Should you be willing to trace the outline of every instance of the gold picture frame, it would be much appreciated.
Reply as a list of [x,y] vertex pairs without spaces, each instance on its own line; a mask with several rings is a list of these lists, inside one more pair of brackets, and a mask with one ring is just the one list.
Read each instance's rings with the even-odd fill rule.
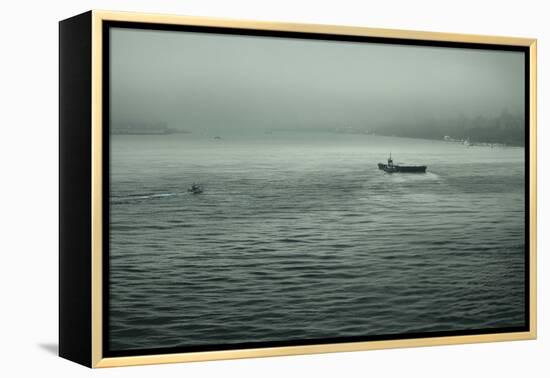
[[[94,10],[60,23],[60,81],[61,177],[60,298],[60,356],[93,368],[228,359],[381,349],[535,339],[537,318],[536,295],[536,205],[537,199],[536,138],[536,59],[537,39],[384,29],[362,27],[253,21],[138,13],[117,12]],[[190,352],[182,353],[134,355],[110,357],[103,354],[104,281],[104,259],[103,255],[104,233],[104,188],[103,175],[105,146],[102,128],[104,117],[103,110],[104,104],[103,93],[105,80],[103,70],[104,26],[105,22],[122,22],[146,24],[178,25],[262,31],[308,33],[323,35],[348,36],[404,40],[485,45],[519,46],[528,50],[529,60],[528,72],[529,94],[528,114],[529,130],[529,220],[528,281],[529,325],[527,331],[368,341]],[[89,145],[90,161],[90,167],[83,174],[90,178],[82,182],[83,189],[89,187],[89,192],[83,193],[67,182],[76,169],[65,163],[71,153],[78,153],[66,146],[76,138]],[[83,63],[89,71],[89,77],[82,78],[81,73],[70,73],[69,61]],[[76,123],[89,122],[82,132],[68,129]],[[74,94],[74,82],[81,83],[82,95]],[[67,233],[88,236],[65,241]],[[76,100],[84,112],[71,113]],[[82,212],[72,205],[83,202]],[[90,218],[77,224],[73,219]],[[87,345],[75,352],[79,343]]]

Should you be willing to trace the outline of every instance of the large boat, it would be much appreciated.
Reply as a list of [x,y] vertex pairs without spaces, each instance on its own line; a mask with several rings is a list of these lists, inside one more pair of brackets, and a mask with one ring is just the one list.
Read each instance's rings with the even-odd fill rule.
[[393,160],[390,152],[390,155],[388,159],[387,164],[382,163],[378,163],[378,168],[388,173],[425,173],[428,166],[422,165],[406,165],[394,164]]

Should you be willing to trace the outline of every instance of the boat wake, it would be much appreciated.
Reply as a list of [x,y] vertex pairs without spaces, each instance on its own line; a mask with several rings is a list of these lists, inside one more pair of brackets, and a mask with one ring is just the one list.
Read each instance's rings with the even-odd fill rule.
[[178,195],[180,193],[159,193],[155,194],[150,194],[138,195],[119,197],[111,197],[111,204],[124,204],[134,202],[139,202],[153,199],[157,199],[171,197]]
[[390,177],[393,182],[397,183],[418,182],[428,182],[441,181],[444,179],[439,175],[432,172],[427,172],[424,174],[402,174],[398,175],[394,174],[386,174],[386,176]]

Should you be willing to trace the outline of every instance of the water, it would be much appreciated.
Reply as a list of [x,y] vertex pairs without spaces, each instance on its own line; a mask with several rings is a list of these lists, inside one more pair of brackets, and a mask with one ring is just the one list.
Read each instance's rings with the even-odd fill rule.
[[[471,147],[435,141],[346,134],[277,132],[244,136],[221,135],[221,140],[209,135],[112,136],[111,156],[110,317],[110,350],[282,341],[524,326],[524,148]],[[429,165],[427,174],[387,174],[376,168],[392,151],[395,160]],[[186,190],[194,182],[204,185],[205,193],[195,196]]]

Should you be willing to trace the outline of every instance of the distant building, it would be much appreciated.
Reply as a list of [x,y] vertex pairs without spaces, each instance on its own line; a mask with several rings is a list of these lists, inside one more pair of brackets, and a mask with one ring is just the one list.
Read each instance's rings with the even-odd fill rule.
[[453,142],[460,143],[464,143],[464,140],[462,139],[457,139],[453,138],[450,136],[447,135],[443,137],[443,140],[447,142]]

